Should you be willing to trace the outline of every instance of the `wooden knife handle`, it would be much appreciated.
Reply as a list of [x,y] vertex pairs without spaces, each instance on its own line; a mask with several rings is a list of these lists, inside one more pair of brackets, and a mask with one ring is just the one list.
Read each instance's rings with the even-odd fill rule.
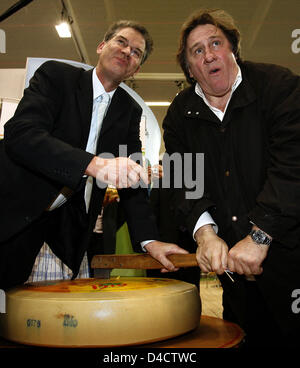
[[[95,255],[92,260],[91,265],[92,268],[107,268],[111,269],[115,268],[122,269],[159,269],[163,267],[161,263],[148,254],[131,254],[129,255]],[[173,254],[168,256],[168,259],[173,263],[175,267],[193,267],[198,265],[196,258],[196,254]]]

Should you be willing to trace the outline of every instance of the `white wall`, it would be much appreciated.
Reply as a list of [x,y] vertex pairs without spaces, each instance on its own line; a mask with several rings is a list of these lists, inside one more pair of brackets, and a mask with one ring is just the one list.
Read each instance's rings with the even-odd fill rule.
[[25,76],[25,69],[0,69],[0,99],[6,98],[11,99],[18,99],[18,100],[22,97],[23,93]]
[[17,106],[17,105],[23,94],[25,75],[25,69],[0,69],[0,101],[1,105],[0,118],[0,140],[3,136],[3,127],[7,120],[9,120],[13,115]]

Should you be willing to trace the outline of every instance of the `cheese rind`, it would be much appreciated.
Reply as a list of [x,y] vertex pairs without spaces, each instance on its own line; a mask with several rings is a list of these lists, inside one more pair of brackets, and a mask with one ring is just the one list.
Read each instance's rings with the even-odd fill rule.
[[6,314],[0,315],[0,335],[7,339],[24,344],[59,347],[99,347],[120,346],[140,344],[162,340],[182,334],[194,329],[199,325],[201,310],[201,302],[198,290],[194,285],[180,281],[169,279],[126,277],[107,279],[86,279],[67,281],[56,281],[27,284],[11,290],[6,293]]

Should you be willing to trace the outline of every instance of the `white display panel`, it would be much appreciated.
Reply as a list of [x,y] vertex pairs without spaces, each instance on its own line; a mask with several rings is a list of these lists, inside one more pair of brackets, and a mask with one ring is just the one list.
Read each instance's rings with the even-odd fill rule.
[[2,99],[2,106],[0,116],[0,139],[4,138],[3,137],[4,131],[4,125],[14,114],[17,107],[19,101],[18,100],[8,99]]

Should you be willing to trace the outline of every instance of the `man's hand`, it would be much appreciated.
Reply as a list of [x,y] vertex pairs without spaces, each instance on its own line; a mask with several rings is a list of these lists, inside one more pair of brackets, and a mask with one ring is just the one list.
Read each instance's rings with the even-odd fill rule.
[[120,157],[112,159],[106,159],[95,156],[90,163],[87,168],[85,174],[91,176],[95,178],[99,181],[106,184],[111,185],[117,188],[126,188],[131,187],[138,183],[141,179],[145,184],[148,184],[148,177],[146,172],[143,167],[132,160],[126,157]]
[[198,229],[195,234],[195,238],[197,242],[198,246],[196,253],[196,257],[200,268],[203,272],[214,272],[218,274],[223,274],[227,266],[227,261],[228,247],[226,243],[220,238],[216,234],[211,225],[205,225]]
[[161,269],[161,272],[171,272],[176,271],[180,268],[176,268],[173,264],[167,257],[168,255],[175,254],[186,254],[189,252],[172,243],[168,243],[157,241],[152,241],[145,246],[145,248],[150,255],[158,261],[165,267]]
[[252,275],[258,275],[263,272],[262,263],[265,258],[266,258],[269,246],[256,244],[248,234],[245,238],[238,242],[235,246],[230,249],[228,256],[228,269],[233,272],[237,272],[239,274],[243,274],[247,276]]

